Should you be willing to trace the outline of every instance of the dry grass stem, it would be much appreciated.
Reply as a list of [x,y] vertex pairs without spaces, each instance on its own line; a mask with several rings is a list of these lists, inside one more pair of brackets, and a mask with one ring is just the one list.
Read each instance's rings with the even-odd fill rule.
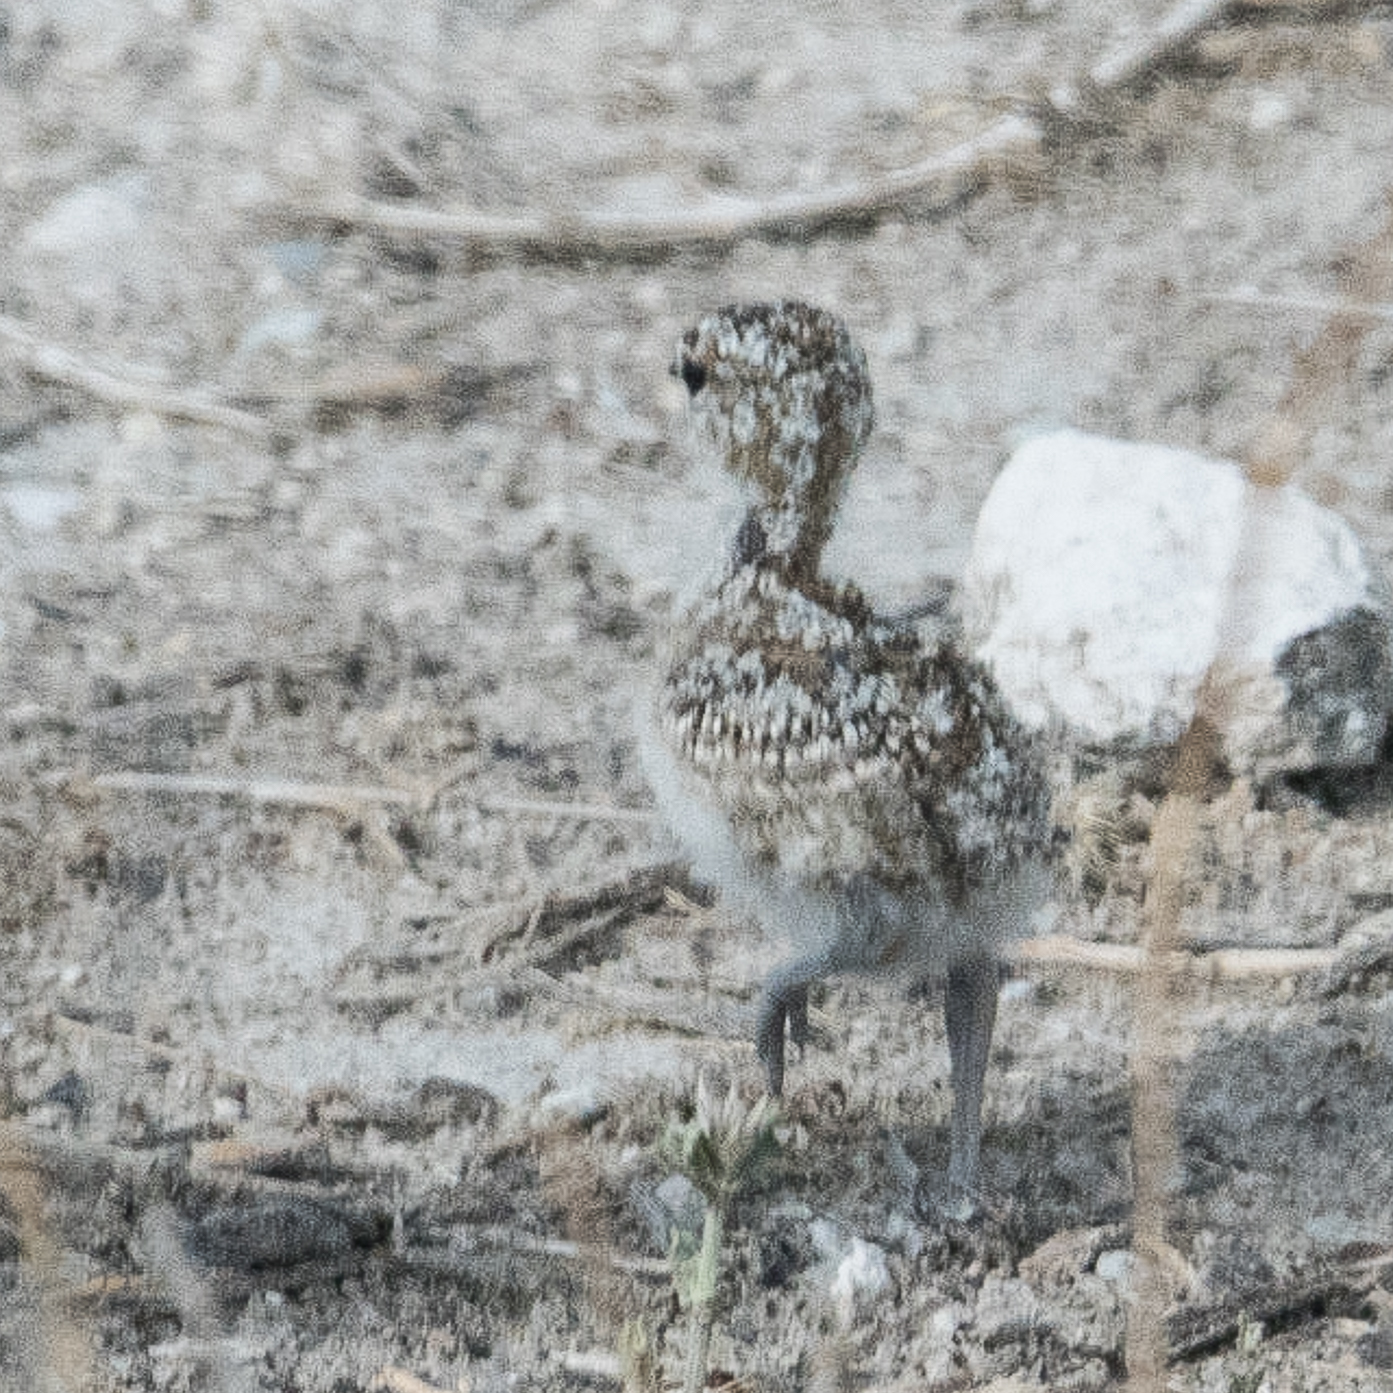
[[293,223],[325,224],[398,237],[429,237],[461,242],[487,254],[568,257],[580,255],[619,256],[695,246],[721,247],[749,237],[787,237],[857,222],[888,211],[908,207],[948,208],[1000,168],[1036,156],[1042,143],[1042,129],[1030,118],[1014,114],[1000,117],[979,134],[907,168],[853,183],[808,193],[788,193],[763,200],[729,197],[708,208],[639,215],[583,211],[567,214],[496,215],[474,210],[443,211],[356,199],[283,211]]
[[[484,911],[480,923],[487,935],[480,950],[479,963],[491,963],[503,950],[515,953],[520,946],[529,949],[521,961],[536,962],[538,950],[549,956],[554,955],[563,934],[570,935],[573,925],[593,933],[597,915],[602,919],[613,910],[627,916],[661,907],[670,881],[685,881],[684,869],[676,863],[659,863],[634,870],[617,879],[569,893],[555,893],[520,906],[511,906],[501,912],[495,908]],[[599,927],[610,927],[613,921],[606,920]]]
[[[662,211],[644,215],[599,212],[494,214],[475,209],[444,211],[349,197],[319,206],[280,209],[279,216],[296,224],[326,225],[405,238],[444,238],[488,254],[571,258],[582,254],[614,257],[698,246],[723,247],[745,238],[803,236],[831,227],[853,225],[897,209],[948,209],[977,187],[1038,159],[1044,143],[1044,128],[1027,114],[1011,113],[999,117],[978,134],[904,169],[819,191],[788,193],[763,199],[728,197],[706,208]],[[1233,12],[1235,0],[1180,0],[1144,35],[1120,46],[1082,73],[1057,83],[1042,78],[1036,87],[1049,91],[1055,115],[1072,116],[1080,105],[1127,88]]]
[[748,996],[747,983],[670,980],[671,986],[623,987],[608,981],[597,985],[571,969],[579,953],[614,954],[605,941],[636,917],[663,909],[674,894],[690,904],[670,882],[686,883],[684,869],[675,863],[658,863],[599,886],[505,907],[489,906],[462,918],[439,920],[433,940],[422,945],[417,934],[362,946],[346,959],[334,997],[336,1009],[359,1016],[384,1017],[420,1001],[422,973],[446,980],[449,999],[468,999],[504,983],[534,998],[583,1007],[607,1030],[640,1027],[697,1038],[746,1040],[748,1010],[720,998]]
[[[1167,973],[1203,981],[1236,981],[1283,977],[1326,970],[1336,965],[1342,956],[1341,949],[1325,948],[1222,949],[1197,952],[1181,948],[1174,951],[1166,966]],[[1017,958],[1033,967],[1079,967],[1128,976],[1149,971],[1153,957],[1146,948],[1130,945],[1083,941],[1060,935],[1023,942],[1017,949]]]
[[189,797],[229,798],[264,804],[279,804],[342,811],[365,805],[418,806],[428,801],[428,796],[418,791],[371,785],[345,785],[313,783],[271,778],[240,779],[220,776],[173,774],[122,769],[90,776],[89,784],[99,791]]
[[733,1042],[742,1053],[751,1049],[751,1011],[714,998],[693,1004],[693,984],[684,983],[671,990],[624,989],[609,983],[595,986],[578,973],[559,979],[540,969],[523,967],[508,979],[536,994],[589,1010],[597,1033],[636,1028],[694,1038]]
[[672,1273],[668,1260],[640,1256],[623,1252],[612,1244],[543,1237],[518,1229],[500,1227],[469,1230],[470,1238],[489,1248],[529,1254],[559,1260],[602,1264],[623,1272],[655,1281],[668,1281]]
[[[1200,827],[1200,803],[1183,771],[1159,810],[1152,836],[1156,868],[1147,892],[1147,939],[1135,1003],[1134,1039],[1131,1063],[1132,1095],[1133,1249],[1137,1261],[1126,1334],[1127,1387],[1137,1393],[1163,1393],[1169,1354],[1164,1312],[1171,1304],[1172,1256],[1166,1234],[1170,1197],[1178,1167],[1174,1070],[1177,1043],[1186,1037],[1176,1027],[1181,989],[1175,966],[1181,955],[1180,917],[1187,864]],[[1180,765],[1196,766],[1208,731],[1197,718],[1181,741]]]
[[1090,68],[1085,81],[1085,91],[1102,94],[1118,91],[1137,81],[1209,29],[1224,22],[1235,8],[1234,0],[1181,0],[1163,14],[1152,28],[1134,40],[1121,44]]
[[649,810],[627,808],[591,803],[485,797],[474,802],[481,812],[500,814],[513,814],[521,816],[543,816],[649,826],[658,824],[657,814]]
[[381,1369],[368,1386],[372,1393],[451,1393],[451,1390],[432,1384],[403,1369],[393,1366],[388,1366]]
[[90,1343],[86,1332],[63,1314],[72,1293],[63,1275],[61,1249],[46,1223],[44,1189],[40,1172],[23,1137],[12,1124],[0,1125],[0,1190],[15,1218],[25,1267],[33,1283],[37,1305],[37,1353],[43,1363],[34,1387],[54,1386],[74,1390],[88,1387],[92,1376]]
[[[1189,864],[1201,831],[1203,803],[1213,792],[1221,732],[1230,698],[1221,670],[1226,653],[1241,650],[1247,616],[1238,604],[1236,581],[1251,582],[1271,560],[1259,506],[1249,506],[1236,553],[1216,646],[1217,658],[1198,694],[1195,713],[1179,742],[1174,777],[1153,825],[1154,872],[1147,888],[1145,962],[1139,981],[1132,1066],[1133,1228],[1137,1267],[1126,1336],[1127,1387],[1137,1393],[1163,1393],[1171,1344],[1164,1312],[1169,1304],[1167,1221],[1170,1195],[1178,1169],[1174,1067],[1183,977],[1176,969],[1183,950],[1180,925]],[[1307,453],[1317,429],[1337,406],[1353,375],[1359,350],[1376,320],[1349,306],[1382,302],[1393,290],[1393,222],[1391,218],[1377,235],[1348,254],[1344,279],[1347,297],[1313,343],[1295,359],[1290,384],[1269,422],[1259,433],[1244,465],[1249,483],[1258,491],[1285,486]]]
[[1322,297],[1267,294],[1251,288],[1241,288],[1229,291],[1211,292],[1198,297],[1205,303],[1230,304],[1282,313],[1312,313],[1327,317],[1337,315],[1366,318],[1376,322],[1393,320],[1393,303],[1379,302],[1355,302],[1343,303]]
[[[434,803],[440,792],[435,788],[399,788],[382,785],[329,784],[274,778],[240,778],[212,775],[175,774],[134,770],[119,770],[95,774],[83,782],[102,792],[238,799],[255,803],[306,807],[342,812],[366,805],[402,806],[424,808]],[[472,802],[482,813],[652,825],[656,820],[653,812],[598,804],[486,797]],[[55,782],[73,778],[71,773],[49,777]]]
[[270,429],[266,421],[255,414],[225,405],[207,392],[171,389],[157,382],[143,382],[95,364],[66,349],[46,341],[19,322],[7,316],[0,316],[0,340],[10,357],[32,376],[60,385],[75,388],[100,401],[123,410],[139,410],[176,420],[215,427],[250,436],[263,444],[269,440]]

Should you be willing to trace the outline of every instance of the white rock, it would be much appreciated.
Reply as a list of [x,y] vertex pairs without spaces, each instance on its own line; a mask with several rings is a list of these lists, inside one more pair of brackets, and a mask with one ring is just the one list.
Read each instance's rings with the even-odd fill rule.
[[1166,446],[1129,443],[1066,430],[1034,439],[1018,450],[995,483],[979,518],[962,594],[967,638],[1024,720],[1037,727],[1059,723],[1087,743],[1131,750],[1176,739],[1189,721],[1201,681],[1213,664],[1223,676],[1225,751],[1235,768],[1265,776],[1282,770],[1360,765],[1376,760],[1390,709],[1390,612],[1387,582],[1345,522],[1292,487],[1264,491],[1249,485],[1237,465]]

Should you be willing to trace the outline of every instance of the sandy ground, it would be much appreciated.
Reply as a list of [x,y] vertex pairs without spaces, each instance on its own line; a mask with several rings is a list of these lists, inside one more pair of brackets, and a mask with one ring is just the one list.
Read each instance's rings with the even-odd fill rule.
[[[635,764],[629,714],[673,598],[720,555],[731,504],[702,470],[667,368],[677,332],[710,304],[791,293],[837,308],[867,347],[879,415],[833,554],[885,606],[949,593],[993,472],[1026,432],[1066,424],[1242,457],[1309,362],[1363,248],[1387,233],[1393,172],[1393,16],[1385,6],[1240,11],[1130,82],[1056,112],[1030,158],[991,167],[962,195],[781,235],[607,257],[554,245],[506,254],[447,236],[386,235],[349,217],[354,197],[390,207],[652,218],[865,183],[1029,111],[1157,22],[1149,7],[1061,1],[833,8],[607,1],[399,7],[30,4],[0,11],[0,608],[0,936],[8,1201],[0,1212],[0,1381],[12,1388],[299,1390],[576,1387],[678,1380],[688,1329],[664,1264],[670,1223],[690,1216],[662,1140],[704,1071],[758,1095],[748,1031],[754,989],[780,948],[724,917],[674,868]],[[1039,967],[1008,984],[988,1088],[984,1222],[958,1229],[916,1203],[946,1158],[946,1054],[936,1008],[891,986],[830,984],[786,1102],[778,1167],[735,1205],[711,1373],[760,1388],[1110,1388],[1122,1378],[1128,1267],[1131,985],[1110,974]],[[1324,974],[1194,986],[1180,1003],[1172,1387],[1211,1390],[1393,1388],[1393,1005],[1387,963],[1393,872],[1389,781],[1378,771],[1332,788],[1230,791],[1207,811],[1184,927],[1203,946],[1332,948],[1340,964]],[[1386,303],[1327,364],[1297,482],[1349,518],[1384,566],[1393,561],[1393,334]],[[1139,841],[1096,904],[1062,895],[1056,928],[1087,940],[1136,941],[1149,857]]]

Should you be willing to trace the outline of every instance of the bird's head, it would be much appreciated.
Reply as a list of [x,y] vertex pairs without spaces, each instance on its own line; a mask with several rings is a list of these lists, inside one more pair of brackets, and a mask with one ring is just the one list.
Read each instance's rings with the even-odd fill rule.
[[709,314],[682,336],[672,369],[712,427],[728,470],[754,486],[768,546],[815,568],[845,482],[873,423],[871,389],[864,356],[839,318],[799,301],[731,306]]

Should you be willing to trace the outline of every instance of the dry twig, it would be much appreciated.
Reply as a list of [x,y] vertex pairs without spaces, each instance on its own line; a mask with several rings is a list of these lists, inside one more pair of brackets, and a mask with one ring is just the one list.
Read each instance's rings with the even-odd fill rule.
[[385,1366],[373,1379],[369,1386],[371,1393],[448,1393],[450,1391],[425,1381],[405,1370],[395,1366]]
[[558,817],[571,820],[628,823],[645,826],[657,825],[658,814],[650,810],[610,806],[604,804],[490,797],[476,800],[475,805],[481,812],[497,814],[515,814],[521,816]]
[[8,316],[0,316],[0,341],[25,371],[39,378],[79,390],[107,404],[125,410],[141,410],[176,420],[214,426],[250,436],[263,444],[269,439],[270,427],[257,415],[231,407],[205,391],[172,389],[159,382],[145,382],[95,364],[66,349],[46,341],[18,321]]
[[[1201,829],[1201,805],[1211,791],[1221,732],[1227,719],[1230,699],[1222,669],[1224,654],[1242,647],[1246,617],[1231,586],[1219,631],[1218,660],[1205,678],[1190,724],[1179,742],[1174,781],[1156,816],[1152,837],[1156,866],[1148,887],[1146,957],[1136,1001],[1136,1038],[1133,1056],[1133,1218],[1137,1273],[1127,1332],[1128,1387],[1140,1393],[1160,1393],[1167,1385],[1165,1369],[1170,1343],[1165,1314],[1168,1199],[1177,1165],[1175,1084],[1173,1074],[1181,977],[1175,968],[1181,954],[1180,922],[1187,866]],[[1259,492],[1284,486],[1308,451],[1314,433],[1351,378],[1360,347],[1376,321],[1357,310],[1341,306],[1317,338],[1295,361],[1288,390],[1249,451],[1245,467],[1248,482]],[[1393,289],[1393,222],[1391,218],[1376,236],[1350,253],[1344,288],[1350,305],[1382,302]],[[1231,575],[1250,579],[1271,561],[1258,507],[1248,508]]]
[[652,911],[664,903],[666,888],[674,881],[686,883],[682,867],[674,863],[661,863],[632,871],[618,879],[572,893],[550,895],[523,910],[513,908],[510,925],[492,936],[484,945],[479,958],[480,964],[489,964],[518,939],[528,950],[518,962],[544,967],[573,945],[575,930],[595,932],[594,924],[605,930],[618,921],[601,922],[613,910],[626,919],[640,912]]
[[1079,100],[1121,91],[1156,69],[1205,32],[1225,21],[1235,7],[1234,0],[1179,0],[1143,35],[1123,42],[1088,68],[1081,81],[1051,93],[1055,108],[1067,113],[1077,106]]
[[399,237],[435,237],[463,243],[486,254],[572,257],[580,255],[617,256],[698,246],[722,247],[746,238],[803,235],[831,226],[858,222],[900,207],[948,208],[990,177],[993,170],[1036,154],[1043,136],[1036,122],[1019,114],[998,118],[982,133],[903,170],[831,189],[783,194],[766,199],[726,198],[699,209],[641,215],[595,211],[501,215],[466,209],[450,212],[357,199],[285,211],[296,223],[332,226]]
[[[1336,965],[1343,957],[1341,950],[1330,948],[1223,949],[1198,951],[1177,948],[1168,962],[1166,972],[1203,981],[1232,981],[1279,977],[1326,970]],[[1144,947],[1085,941],[1059,935],[1022,942],[1016,951],[1019,959],[1033,966],[1076,966],[1129,976],[1151,970],[1152,957]]]
[[1285,1324],[1317,1314],[1355,1313],[1377,1278],[1355,1265],[1343,1265],[1314,1277],[1283,1282],[1226,1295],[1222,1300],[1200,1306],[1183,1306],[1171,1312],[1165,1321],[1170,1361],[1194,1359],[1233,1342],[1245,1324]]
[[[83,780],[85,785],[102,792],[238,799],[255,803],[306,807],[338,812],[371,805],[429,808],[455,779],[440,787],[400,788],[383,785],[331,784],[280,778],[241,778],[215,775],[181,774],[127,769],[99,773]],[[472,803],[482,813],[652,825],[656,815],[650,811],[589,803],[485,797]],[[75,777],[70,771],[49,776],[52,782],[68,782]]]
[[422,794],[413,790],[371,785],[345,785],[302,782],[287,779],[261,778],[243,779],[219,776],[174,774],[133,770],[119,770],[93,775],[89,783],[100,791],[190,797],[233,798],[257,803],[293,805],[340,811],[363,805],[414,806],[426,801]]
[[[539,902],[487,907],[459,921],[441,920],[437,936],[423,944],[414,932],[409,938],[366,946],[348,957],[340,978],[346,983],[334,993],[337,1009],[378,1019],[420,1004],[419,973],[450,967],[449,997],[467,997],[507,983],[543,996],[593,1005],[594,995],[575,982],[559,980],[577,951],[597,946],[635,916],[662,908],[670,882],[685,880],[681,866],[665,863],[639,869],[617,880],[569,894],[548,896]],[[618,993],[606,986],[603,1002],[609,1012],[619,1009],[631,1018],[699,1035],[730,1024],[719,1011],[683,1008],[663,993]],[[404,986],[393,987],[390,978],[403,975],[410,979]],[[366,977],[366,986],[350,985]]]
[[0,1190],[16,1220],[22,1253],[36,1289],[38,1306],[37,1352],[44,1365],[36,1374],[47,1374],[66,1388],[87,1387],[91,1376],[91,1346],[87,1335],[62,1313],[72,1287],[64,1272],[62,1250],[46,1224],[44,1193],[37,1164],[19,1128],[10,1122],[0,1127]]
[[[487,254],[548,256],[563,259],[583,255],[616,257],[700,246],[719,248],[746,238],[804,236],[832,227],[854,225],[895,210],[946,210],[998,174],[1037,159],[1044,144],[1043,126],[1027,114],[1011,113],[999,117],[978,134],[904,169],[823,190],[782,194],[763,199],[733,197],[710,201],[705,207],[645,214],[601,212],[494,214],[475,209],[445,211],[351,198],[317,206],[283,209],[280,214],[294,222],[411,238],[443,238]],[[1042,81],[1053,117],[1070,119],[1102,97],[1122,91],[1229,16],[1236,0],[1178,0],[1144,35],[1121,44],[1081,73],[1054,84]]]

